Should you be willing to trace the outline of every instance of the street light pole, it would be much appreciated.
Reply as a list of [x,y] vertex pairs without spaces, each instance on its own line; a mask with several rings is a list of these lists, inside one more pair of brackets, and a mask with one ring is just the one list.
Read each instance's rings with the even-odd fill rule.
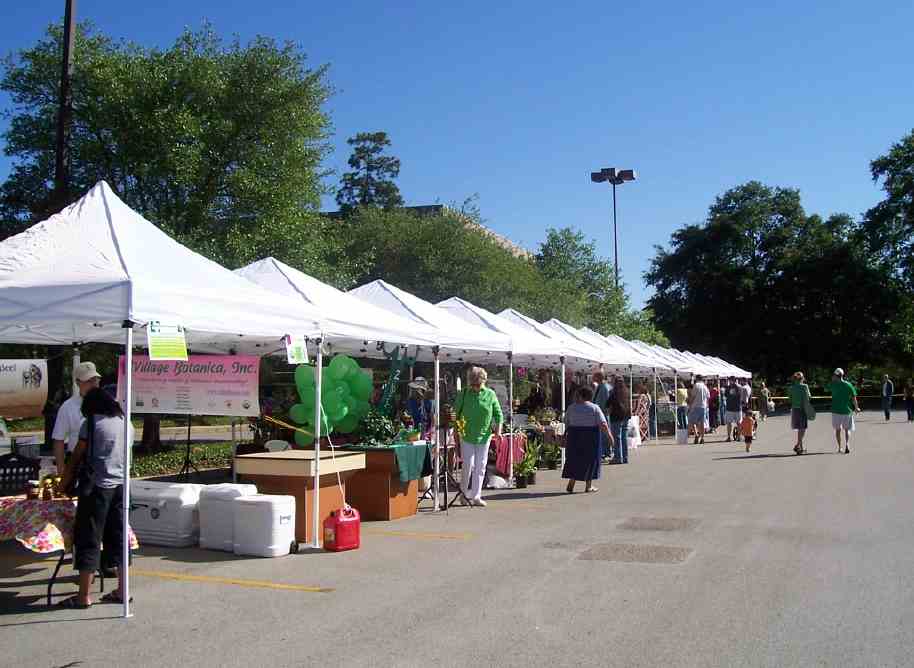
[[616,181],[612,180],[613,206],[613,225],[614,247],[614,264],[615,286],[618,291],[619,285],[619,276],[618,253],[617,220],[616,191]]
[[74,47],[76,27],[75,16],[76,0],[66,0],[63,39],[63,49],[56,137],[54,191],[52,208],[55,212],[68,203],[70,184],[70,167],[69,140],[72,115],[72,100],[71,81],[73,70]]
[[633,181],[637,178],[634,170],[628,169],[604,168],[597,172],[591,172],[591,182],[598,183],[607,182],[612,185],[613,201],[613,227],[614,249],[614,263],[615,285],[618,290],[619,284],[618,247],[617,220],[616,186],[628,181]]

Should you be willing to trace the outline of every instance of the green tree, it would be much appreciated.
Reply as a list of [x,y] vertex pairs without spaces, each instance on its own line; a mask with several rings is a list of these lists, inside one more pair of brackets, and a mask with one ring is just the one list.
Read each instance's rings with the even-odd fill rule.
[[893,145],[886,154],[875,159],[870,166],[873,180],[881,183],[885,196],[883,200],[864,214],[863,241],[866,247],[878,260],[888,282],[899,282],[902,288],[895,315],[891,322],[891,328],[894,338],[908,358],[914,353],[914,269],[914,129],[909,134]]
[[[292,43],[278,44],[266,37],[224,43],[208,25],[196,32],[185,31],[171,47],[163,50],[114,41],[83,23],[78,31],[73,85],[72,200],[104,178],[127,203],[174,237],[222,264],[234,267],[270,253],[324,277],[336,275],[330,264],[341,245],[333,226],[316,215],[323,189],[321,160],[327,153],[330,122],[323,108],[331,92],[325,66],[308,69],[304,53]],[[6,236],[44,216],[52,183],[61,29],[53,25],[41,41],[4,62],[0,87],[12,96],[11,122],[5,134],[6,153],[16,159],[12,171],[0,192],[0,211]],[[354,275],[344,261],[342,283],[350,282]]]
[[405,209],[386,210],[372,207],[359,207],[344,224],[352,238],[349,249],[352,254],[366,258],[367,267],[360,277],[360,282],[382,279],[433,303],[456,295],[494,312],[510,307],[525,309],[539,308],[541,278],[532,262],[523,258],[516,257],[487,237],[467,227],[467,220],[458,212],[446,210],[440,215],[424,215]]
[[657,290],[649,302],[657,325],[667,333],[677,347],[724,356],[740,366],[781,375],[795,369],[872,360],[891,355],[895,349],[887,325],[899,296],[859,243],[859,226],[848,215],[834,215],[827,220],[804,213],[798,190],[770,187],[751,181],[719,196],[711,207],[705,224],[689,225],[673,233],[670,250],[658,248],[645,280]]
[[881,182],[885,198],[865,214],[864,230],[869,248],[878,255],[886,270],[905,281],[909,287],[914,287],[914,130],[891,147],[888,153],[875,159],[870,166],[874,182]]
[[535,256],[535,262],[545,281],[566,286],[565,292],[574,294],[574,313],[566,320],[571,325],[588,327],[604,334],[615,334],[631,339],[639,339],[654,343],[666,343],[666,338],[650,322],[649,314],[632,310],[624,286],[616,286],[612,264],[598,255],[595,242],[587,239],[583,233],[570,228],[555,229],[550,227]]
[[383,153],[391,144],[386,132],[360,133],[346,141],[354,149],[347,163],[353,171],[343,174],[336,198],[342,210],[347,212],[358,206],[375,206],[388,209],[403,206],[403,200],[394,179],[398,177],[400,169],[400,159]]

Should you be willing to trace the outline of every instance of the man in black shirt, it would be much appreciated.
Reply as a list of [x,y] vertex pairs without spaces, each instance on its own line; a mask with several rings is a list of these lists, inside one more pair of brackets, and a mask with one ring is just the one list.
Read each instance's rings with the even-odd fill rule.
[[742,420],[742,411],[741,390],[735,379],[731,377],[728,381],[726,388],[724,390],[725,412],[725,421],[727,433],[727,442],[740,439],[739,432],[739,425]]

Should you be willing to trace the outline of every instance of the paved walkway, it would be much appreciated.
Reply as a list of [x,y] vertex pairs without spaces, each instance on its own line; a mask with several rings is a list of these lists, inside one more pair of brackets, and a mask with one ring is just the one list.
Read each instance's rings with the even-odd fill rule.
[[704,447],[664,445],[640,449],[629,466],[604,467],[599,493],[566,495],[557,472],[540,473],[536,487],[490,494],[488,509],[454,509],[448,515],[427,513],[400,522],[363,524],[362,549],[346,554],[302,554],[274,560],[241,559],[211,551],[144,548],[135,565],[135,619],[117,620],[118,607],[100,605],[84,612],[45,609],[40,598],[50,562],[34,562],[18,546],[0,543],[0,636],[7,665],[278,666],[898,666],[914,662],[914,521],[914,424],[884,422],[873,412],[862,418],[851,455],[835,455],[828,414],[820,414],[807,439],[810,455],[794,457],[792,436],[783,417],[765,422],[752,454],[712,436]]

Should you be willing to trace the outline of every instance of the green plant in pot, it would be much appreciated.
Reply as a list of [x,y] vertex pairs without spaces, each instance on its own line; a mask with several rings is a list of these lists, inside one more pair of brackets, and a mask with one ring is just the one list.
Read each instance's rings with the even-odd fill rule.
[[[530,482],[531,476],[535,476],[537,452],[537,448],[528,446],[522,459],[514,465],[515,485],[519,488],[525,488]],[[533,481],[535,484],[535,477]]]
[[553,442],[549,443],[545,443],[542,447],[542,458],[546,467],[551,470],[557,469],[561,460],[561,449],[557,442]]

